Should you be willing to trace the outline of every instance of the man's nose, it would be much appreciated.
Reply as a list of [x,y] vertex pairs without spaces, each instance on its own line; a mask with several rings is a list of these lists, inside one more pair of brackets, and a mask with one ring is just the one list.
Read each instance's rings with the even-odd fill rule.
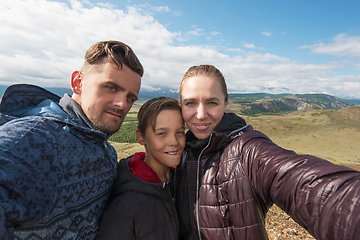
[[127,100],[127,95],[123,93],[118,93],[120,94],[117,94],[114,100],[114,105],[119,107],[119,108],[124,110],[125,111],[131,107],[131,105]]

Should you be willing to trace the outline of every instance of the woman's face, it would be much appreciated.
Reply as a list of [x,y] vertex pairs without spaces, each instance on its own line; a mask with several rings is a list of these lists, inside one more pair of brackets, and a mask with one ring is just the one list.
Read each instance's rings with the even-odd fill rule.
[[208,138],[214,129],[219,123],[223,116],[226,105],[225,96],[222,90],[219,80],[206,76],[197,76],[188,78],[183,84],[182,87],[181,97],[182,115],[188,127],[195,136],[199,139],[204,139]]

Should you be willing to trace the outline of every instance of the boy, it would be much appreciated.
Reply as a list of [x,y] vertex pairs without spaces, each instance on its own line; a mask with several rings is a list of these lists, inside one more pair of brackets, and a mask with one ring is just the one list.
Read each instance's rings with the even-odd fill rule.
[[179,164],[185,144],[185,131],[183,119],[181,115],[181,109],[176,99],[164,97],[159,97],[147,101],[140,109],[138,115],[138,128],[136,132],[136,136],[139,143],[145,146],[146,153],[141,152],[120,161],[118,169],[118,176],[112,192],[112,199],[103,217],[100,230],[100,239],[169,239],[178,239],[178,227],[176,211],[172,201],[168,185],[170,178],[170,167],[174,167]]

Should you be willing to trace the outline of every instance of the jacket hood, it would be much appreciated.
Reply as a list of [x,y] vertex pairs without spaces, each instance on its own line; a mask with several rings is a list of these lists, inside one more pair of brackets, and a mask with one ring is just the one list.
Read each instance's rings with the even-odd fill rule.
[[75,135],[80,138],[91,139],[96,142],[106,140],[110,135],[96,130],[90,127],[87,122],[86,122],[81,119],[71,116],[60,107],[59,103],[62,98],[38,86],[26,84],[16,84],[8,87],[5,91],[0,104],[0,125],[12,120],[25,117],[29,117],[40,116],[50,120],[64,125],[63,129]]
[[138,152],[140,153],[135,153],[128,162],[130,170],[134,176],[135,176],[148,182],[157,183],[162,183],[155,171],[149,166],[144,162],[145,156],[146,156],[146,152]]
[[14,110],[21,109],[37,105],[43,101],[49,99],[56,103],[59,102],[61,97],[50,92],[40,87],[34,85],[26,84],[16,84],[8,87],[5,91],[1,100],[0,107],[0,112],[9,112]]
[[[141,193],[147,195],[158,196],[164,198],[166,198],[164,193],[165,183],[157,183],[149,182],[140,178],[135,176],[132,172],[129,166],[129,162],[133,158],[140,158],[135,154],[127,158],[119,161],[118,169],[117,174],[117,178],[114,185],[112,193],[112,198],[125,192],[130,191]],[[142,177],[146,176],[147,179],[153,179],[153,176],[149,177],[149,175],[155,174],[157,178],[158,178],[155,172],[151,173],[150,171],[138,169],[134,173]],[[136,164],[130,164],[134,168],[140,167],[144,167],[144,165]],[[142,161],[141,159],[137,161]]]

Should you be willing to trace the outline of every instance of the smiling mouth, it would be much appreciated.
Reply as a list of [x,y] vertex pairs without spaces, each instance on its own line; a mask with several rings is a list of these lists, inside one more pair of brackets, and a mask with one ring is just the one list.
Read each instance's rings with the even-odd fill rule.
[[166,154],[174,156],[180,156],[182,152],[181,150],[176,150],[178,151],[172,151],[166,152]]
[[199,130],[205,130],[209,128],[210,124],[194,124],[195,127]]

